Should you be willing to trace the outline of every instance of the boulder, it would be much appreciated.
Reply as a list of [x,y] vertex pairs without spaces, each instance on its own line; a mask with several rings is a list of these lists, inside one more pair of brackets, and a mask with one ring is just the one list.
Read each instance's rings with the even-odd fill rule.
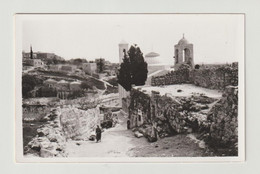
[[49,150],[45,149],[41,149],[40,152],[40,157],[47,158],[51,158],[55,156],[54,153],[53,153]]
[[135,137],[139,138],[144,136],[143,135],[143,134],[138,131],[135,131],[134,133]]

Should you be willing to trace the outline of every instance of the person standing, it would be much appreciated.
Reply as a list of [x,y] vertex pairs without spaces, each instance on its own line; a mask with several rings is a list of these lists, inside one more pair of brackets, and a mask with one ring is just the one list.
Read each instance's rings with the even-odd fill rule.
[[99,141],[101,142],[101,132],[102,132],[98,125],[97,124],[96,133],[96,142],[100,142]]

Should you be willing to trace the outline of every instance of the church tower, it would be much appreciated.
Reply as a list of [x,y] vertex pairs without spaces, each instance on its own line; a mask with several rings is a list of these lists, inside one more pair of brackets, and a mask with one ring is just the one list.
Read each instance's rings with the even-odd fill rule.
[[180,65],[185,63],[190,65],[192,69],[193,68],[194,68],[193,50],[193,44],[190,44],[185,38],[183,33],[183,38],[179,41],[177,45],[174,46],[175,63],[174,68],[177,69],[178,69]]
[[[127,53],[128,49],[128,43],[123,40],[119,43],[119,63],[121,64],[123,61],[124,55],[124,51],[126,51]],[[119,84],[118,83],[119,99],[119,103],[121,107],[122,105],[122,99],[127,97],[128,95],[129,97],[129,92],[128,92]]]

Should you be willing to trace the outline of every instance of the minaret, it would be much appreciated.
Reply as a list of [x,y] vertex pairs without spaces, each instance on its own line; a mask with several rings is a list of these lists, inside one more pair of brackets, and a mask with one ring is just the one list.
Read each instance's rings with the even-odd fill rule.
[[33,55],[32,46],[30,44],[30,58],[33,59]]
[[[128,49],[128,43],[123,40],[119,43],[119,63],[121,64],[123,62],[124,54],[124,49],[127,53]],[[118,85],[119,97],[119,103],[121,107],[122,105],[122,99],[127,97],[128,95],[129,97],[129,92],[128,92],[120,85]]]

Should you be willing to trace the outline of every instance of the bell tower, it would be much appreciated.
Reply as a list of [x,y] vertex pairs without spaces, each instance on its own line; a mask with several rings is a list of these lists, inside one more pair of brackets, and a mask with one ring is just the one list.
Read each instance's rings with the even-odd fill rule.
[[183,33],[183,38],[179,41],[177,45],[174,46],[175,63],[174,68],[177,69],[178,69],[181,64],[187,64],[191,66],[191,68],[194,68],[193,48],[193,44],[190,44],[186,39]]

